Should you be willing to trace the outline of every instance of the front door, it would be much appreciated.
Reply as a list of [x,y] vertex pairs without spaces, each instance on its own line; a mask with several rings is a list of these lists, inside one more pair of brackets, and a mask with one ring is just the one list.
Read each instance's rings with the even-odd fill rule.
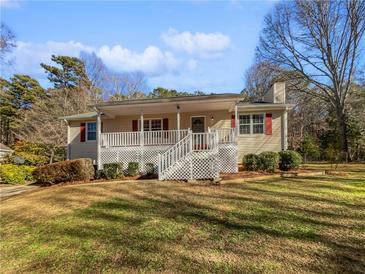
[[193,133],[200,133],[205,132],[205,117],[203,116],[201,117],[191,117],[191,129]]

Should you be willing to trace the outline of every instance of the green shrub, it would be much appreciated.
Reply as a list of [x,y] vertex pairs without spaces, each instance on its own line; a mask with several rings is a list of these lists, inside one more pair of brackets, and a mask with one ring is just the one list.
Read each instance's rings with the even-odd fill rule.
[[245,169],[245,170],[252,171],[257,171],[259,167],[259,156],[255,154],[248,154],[243,157],[243,165]]
[[38,183],[45,185],[49,185],[56,184],[64,182],[81,181],[88,181],[94,178],[94,168],[92,164],[92,159],[87,158],[75,159],[77,160],[64,161],[46,165],[36,168],[33,172],[33,177],[36,181]]
[[279,160],[279,154],[276,152],[263,152],[259,154],[259,170],[267,171],[269,172],[273,172],[278,168]]
[[147,175],[151,175],[155,173],[154,170],[155,170],[154,168],[154,164],[152,163],[146,163],[145,167],[146,173]]
[[137,176],[139,173],[139,163],[137,162],[129,162],[128,165],[128,175],[131,176]]
[[279,163],[279,169],[283,171],[285,171],[299,168],[299,167],[302,162],[302,158],[300,154],[298,152],[290,150],[285,150],[287,151],[281,151],[279,154],[280,158]]
[[106,179],[114,179],[119,178],[123,176],[123,164],[121,163],[109,163],[103,165],[103,175],[104,175]]
[[0,180],[2,183],[11,184],[24,184],[29,181],[33,181],[32,173],[35,168],[35,167],[23,165],[6,164],[2,164],[1,166],[0,164]]

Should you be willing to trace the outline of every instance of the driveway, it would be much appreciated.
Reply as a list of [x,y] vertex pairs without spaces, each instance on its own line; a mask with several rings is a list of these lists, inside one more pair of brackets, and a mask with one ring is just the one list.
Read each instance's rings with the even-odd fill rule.
[[25,185],[17,186],[0,184],[0,199],[2,199],[6,197],[10,197],[25,192],[38,188],[40,186],[29,185]]

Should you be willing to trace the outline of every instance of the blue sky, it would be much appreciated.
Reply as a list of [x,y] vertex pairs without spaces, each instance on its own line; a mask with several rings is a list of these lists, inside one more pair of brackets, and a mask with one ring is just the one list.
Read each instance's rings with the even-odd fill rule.
[[8,24],[16,34],[18,46],[14,52],[15,64],[7,70],[6,74],[19,73],[28,74],[38,79],[43,85],[47,85],[46,77],[39,65],[40,62],[49,62],[51,53],[77,56],[81,51],[94,52],[103,60],[107,67],[118,72],[141,71],[147,75],[149,89],[159,86],[187,91],[201,90],[205,92],[239,92],[244,86],[243,76],[245,71],[253,62],[255,49],[263,22],[264,17],[274,5],[274,1],[187,2],[121,2],[81,1],[77,2],[65,1],[13,2],[1,0],[1,20]]

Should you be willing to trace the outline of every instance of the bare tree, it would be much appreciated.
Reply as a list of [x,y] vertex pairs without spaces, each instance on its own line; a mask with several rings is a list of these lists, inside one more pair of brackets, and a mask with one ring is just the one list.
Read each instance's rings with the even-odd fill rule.
[[0,61],[1,71],[2,71],[4,66],[11,63],[11,60],[7,60],[6,55],[12,51],[16,46],[15,35],[9,27],[3,22],[1,22],[0,29]]
[[265,62],[256,63],[251,66],[247,71],[245,75],[245,80],[246,92],[252,101],[262,101],[264,96],[270,89],[275,80],[280,72],[278,66],[271,63]]
[[336,114],[342,151],[348,156],[348,148],[346,107],[348,95],[359,63],[360,45],[365,29],[365,0],[334,1],[307,0],[298,0],[294,1],[285,1],[276,5],[273,12],[265,18],[265,24],[257,51],[258,59],[262,62],[269,62],[296,73],[296,77],[301,78],[310,83],[305,91],[314,96],[323,100],[332,106]]
[[91,84],[90,87],[90,91],[95,98],[100,97],[101,100],[106,97],[104,86],[106,80],[108,75],[108,71],[105,65],[101,59],[93,52],[94,53],[81,52],[80,54],[80,58],[83,62],[85,65],[85,69]]
[[68,97],[67,103],[65,105],[65,93],[56,89],[48,90],[48,96],[42,100],[39,100],[33,104],[32,108],[25,112],[23,118],[19,120],[20,128],[18,138],[26,140],[30,142],[46,144],[49,148],[50,161],[52,162],[56,149],[66,145],[67,133],[65,122],[59,119],[60,117],[90,111],[89,106],[93,101],[93,97],[87,92],[74,92],[67,95]]
[[137,72],[123,73],[116,73],[110,72],[106,75],[105,84],[106,89],[110,90],[110,97],[113,100],[119,100],[140,98],[145,96],[143,92],[146,88],[147,84],[146,76],[142,72],[136,71]]
[[100,99],[121,100],[131,99],[143,96],[144,92],[147,88],[147,80],[145,74],[139,71],[131,72],[122,72],[122,73],[113,71],[107,68],[101,59],[94,53],[81,52],[80,57],[85,64],[86,72],[91,83],[91,93],[96,93],[100,95]]

